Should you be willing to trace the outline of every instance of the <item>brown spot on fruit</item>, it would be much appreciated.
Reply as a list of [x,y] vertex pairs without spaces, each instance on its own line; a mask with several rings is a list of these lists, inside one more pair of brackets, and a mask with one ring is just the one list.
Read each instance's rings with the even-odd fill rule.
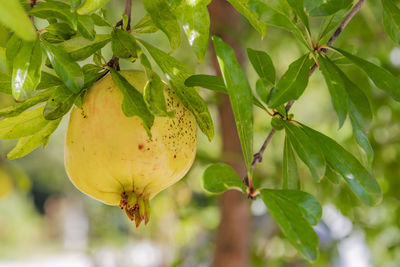
[[138,147],[139,150],[141,150],[145,147],[144,146],[143,144],[139,144]]

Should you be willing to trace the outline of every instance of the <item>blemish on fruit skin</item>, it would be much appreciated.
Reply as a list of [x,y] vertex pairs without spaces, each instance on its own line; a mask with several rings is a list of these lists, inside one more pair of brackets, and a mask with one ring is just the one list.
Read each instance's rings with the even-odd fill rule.
[[143,144],[139,144],[138,147],[139,150],[141,150],[145,147],[144,146]]

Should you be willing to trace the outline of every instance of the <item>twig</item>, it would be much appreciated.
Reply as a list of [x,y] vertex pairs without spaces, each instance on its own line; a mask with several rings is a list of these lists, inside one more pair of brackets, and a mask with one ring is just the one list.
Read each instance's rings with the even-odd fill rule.
[[[124,15],[127,15],[128,19],[128,22],[126,30],[129,31],[130,31],[131,25],[131,14],[132,4],[132,0],[126,0],[125,4]],[[119,27],[123,26],[123,18],[116,23],[115,27]]]
[[[328,46],[332,46],[344,29],[361,8],[366,1],[367,0],[359,0],[356,4],[351,10],[338,27],[327,43]],[[269,133],[266,139],[258,152],[254,154],[251,169],[253,171],[257,163],[263,162],[262,161],[263,154],[269,143],[276,131],[273,128]],[[286,113],[288,113],[294,103],[294,100],[289,101],[285,107]],[[309,75],[311,77],[317,67],[317,64],[314,64],[310,70]],[[248,177],[244,178],[244,183],[248,186],[253,184],[251,180],[250,182]],[[324,48],[320,50],[325,53],[328,51]],[[254,191],[254,188],[249,188],[249,191]]]
[[273,128],[268,135],[266,139],[263,144],[258,153],[254,154],[251,168],[251,172],[253,172],[256,165],[258,163],[262,162],[262,156],[265,150],[269,143],[276,131]]
[[360,1],[356,3],[356,4],[342,22],[336,30],[332,36],[327,43],[328,46],[330,46],[334,43],[341,33],[351,20],[358,12],[366,1],[367,0],[360,0]]
[[120,70],[119,62],[119,58],[115,56],[112,56],[111,60],[107,62],[107,64],[106,65],[118,71]]
[[[33,9],[37,3],[37,0],[31,0],[30,3],[30,9]],[[29,16],[29,17],[33,25],[34,22],[34,19],[32,15]]]
[[125,4],[125,8],[124,13],[125,14],[128,16],[128,22],[127,29],[125,30],[129,31],[131,27],[131,16],[132,4],[132,0],[126,0]]
[[[132,4],[132,0],[125,0],[125,7],[124,12],[123,14],[128,16],[128,22],[126,30],[129,31],[131,26],[131,16]],[[113,56],[111,59],[106,65],[114,69],[119,71],[120,69],[119,62],[119,58],[113,55]],[[116,23],[115,27],[118,27],[123,25],[123,20],[121,20]]]
[[30,3],[30,8],[32,9],[36,4],[37,0],[31,0]]

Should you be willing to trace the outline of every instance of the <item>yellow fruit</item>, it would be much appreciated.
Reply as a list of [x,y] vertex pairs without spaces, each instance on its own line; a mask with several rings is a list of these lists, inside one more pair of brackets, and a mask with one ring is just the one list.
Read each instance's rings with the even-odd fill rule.
[[[88,91],[81,109],[74,107],[71,114],[65,144],[65,165],[69,178],[79,190],[96,199],[110,205],[118,205],[125,210],[129,218],[136,221],[137,227],[144,218],[148,222],[150,210],[149,202],[156,194],[180,180],[188,171],[195,158],[197,139],[197,127],[193,115],[187,110],[183,106],[172,90],[166,86],[164,90],[167,104],[167,109],[174,112],[174,117],[155,117],[154,124],[151,129],[152,139],[150,140],[140,118],[136,116],[126,118],[121,107],[123,96],[118,87],[113,82],[110,74],[99,81]],[[119,72],[137,89],[142,93],[147,81],[146,76],[143,72],[130,70]]]

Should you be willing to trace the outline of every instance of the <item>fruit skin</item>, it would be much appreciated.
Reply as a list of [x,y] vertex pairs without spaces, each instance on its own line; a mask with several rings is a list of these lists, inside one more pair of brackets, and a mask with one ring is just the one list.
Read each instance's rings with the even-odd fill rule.
[[[151,141],[143,126],[142,121],[138,116],[126,117],[122,111],[121,107],[123,96],[118,87],[113,82],[110,74],[99,81],[88,91],[81,109],[74,107],[71,114],[65,142],[65,165],[69,178],[79,190],[96,199],[110,205],[119,205],[132,193],[146,201],[150,200],[159,192],[177,182],[188,172],[195,158],[197,139],[197,127],[193,115],[185,109],[173,91],[168,86],[164,89],[168,111],[174,111],[174,117],[155,117],[154,124],[151,129],[152,137]],[[147,81],[144,72],[131,70],[119,72],[137,89],[142,93]]]

